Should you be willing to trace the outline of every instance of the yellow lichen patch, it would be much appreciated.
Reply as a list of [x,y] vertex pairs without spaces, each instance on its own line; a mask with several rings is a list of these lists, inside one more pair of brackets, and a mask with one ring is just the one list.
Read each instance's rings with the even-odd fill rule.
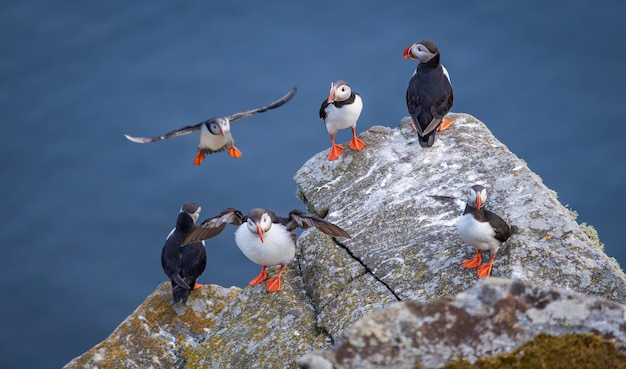
[[591,225],[586,224],[588,223],[583,223],[579,225],[581,229],[593,242],[594,246],[601,250],[604,250],[604,244],[600,241],[598,233],[596,229]]
[[185,305],[172,303],[170,282],[163,282],[157,288],[109,337],[86,353],[70,362],[65,368],[80,368],[89,367],[110,368],[153,367],[170,367],[175,363],[187,360],[186,355],[191,347],[197,346],[206,336],[215,324],[215,318],[225,305],[239,293],[241,289],[234,287],[227,289],[213,285],[206,285],[193,291]]
[[[456,361],[442,367],[446,369],[468,369],[472,368],[485,369],[505,368],[510,369],[533,369],[538,368],[565,369],[626,368],[626,355],[618,351],[614,343],[593,334],[575,334],[558,337],[541,334],[509,354],[488,358],[481,358],[473,365],[466,361]],[[417,365],[414,369],[420,369]]]

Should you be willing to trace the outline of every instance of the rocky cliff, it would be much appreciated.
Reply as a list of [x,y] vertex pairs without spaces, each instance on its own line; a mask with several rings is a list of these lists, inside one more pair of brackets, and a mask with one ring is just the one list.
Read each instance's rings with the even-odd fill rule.
[[[359,153],[347,149],[338,161],[328,162],[326,150],[312,157],[294,176],[299,196],[310,212],[342,226],[353,238],[339,242],[315,230],[304,231],[299,238],[296,260],[288,266],[280,293],[268,294],[262,286],[225,289],[218,286],[206,286],[191,295],[186,307],[171,306],[163,284],[105,341],[68,364],[65,368],[137,368],[296,368],[298,359],[303,368],[425,367],[435,368],[460,359],[474,364],[478,358],[512,352],[541,333],[551,335],[592,334],[609,341],[617,356],[626,351],[625,328],[626,277],[618,265],[603,253],[597,240],[593,239],[534,173],[491,134],[484,124],[467,114],[451,114],[454,124],[439,136],[433,148],[421,150],[406,118],[394,129],[376,125],[360,136],[369,146]],[[476,285],[476,272],[459,266],[475,252],[458,237],[455,224],[464,207],[466,188],[480,183],[489,189],[487,207],[521,229],[498,252],[491,278]]]

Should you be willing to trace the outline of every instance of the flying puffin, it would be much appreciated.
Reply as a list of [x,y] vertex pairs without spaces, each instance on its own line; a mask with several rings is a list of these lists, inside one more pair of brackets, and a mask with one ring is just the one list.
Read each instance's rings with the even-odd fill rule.
[[338,80],[331,83],[331,88],[328,98],[322,102],[319,113],[320,117],[324,120],[327,130],[330,136],[332,146],[328,157],[329,161],[335,160],[341,155],[343,148],[335,143],[335,135],[338,130],[342,129],[351,128],[353,137],[349,143],[351,149],[359,151],[365,148],[366,144],[356,136],[356,124],[362,110],[363,106],[362,100],[359,94],[352,91],[348,83],[342,80]]
[[188,134],[200,129],[200,142],[198,148],[198,153],[194,160],[194,165],[200,165],[205,158],[206,154],[211,154],[227,150],[228,154],[234,158],[239,158],[243,155],[234,145],[234,141],[230,131],[230,122],[231,122],[279,107],[289,101],[296,93],[298,87],[293,87],[286,95],[266,106],[242,112],[235,113],[225,117],[217,117],[209,119],[194,125],[190,125],[159,136],[151,137],[135,137],[125,134],[125,137],[132,142],[141,143],[148,143]]
[[350,235],[337,225],[311,215],[299,210],[292,210],[287,217],[278,216],[273,211],[260,208],[253,209],[247,216],[243,216],[242,212],[236,209],[228,208],[218,215],[205,220],[191,231],[183,241],[183,245],[211,238],[219,234],[229,224],[239,226],[235,232],[235,242],[244,255],[253,262],[262,266],[261,273],[249,282],[250,287],[259,284],[267,279],[266,267],[280,265],[278,275],[266,281],[266,288],[268,292],[278,292],[281,285],[281,276],[287,263],[291,262],[295,255],[296,236],[292,231],[299,227],[305,229],[315,227],[329,236],[350,238]]
[[447,128],[452,123],[451,119],[444,117],[453,107],[453,92],[448,72],[440,62],[440,54],[437,46],[432,40],[422,40],[404,49],[403,58],[420,61],[408,85],[406,96],[406,100],[408,111],[413,121],[413,128],[418,134],[420,147],[430,147],[434,144],[435,136],[435,131],[441,131]]
[[161,261],[164,272],[171,279],[172,293],[174,303],[185,303],[192,289],[197,288],[202,285],[195,282],[206,268],[206,252],[204,242],[196,242],[188,244],[183,247],[182,242],[185,237],[194,227],[200,213],[201,207],[193,202],[187,202],[182,206],[177,219],[176,226],[167,237],[161,253]]
[[[462,266],[466,268],[474,268],[478,267],[478,274],[479,278],[489,277],[491,271],[493,262],[495,258],[496,254],[502,243],[509,239],[512,234],[518,231],[517,226],[509,226],[501,217],[490,211],[485,209],[483,205],[486,201],[487,196],[486,189],[480,185],[475,185],[468,189],[468,200],[463,215],[457,220],[457,229],[462,239],[468,244],[476,249],[477,253],[475,257],[463,262]],[[481,251],[490,250],[491,254],[490,261],[482,266]]]

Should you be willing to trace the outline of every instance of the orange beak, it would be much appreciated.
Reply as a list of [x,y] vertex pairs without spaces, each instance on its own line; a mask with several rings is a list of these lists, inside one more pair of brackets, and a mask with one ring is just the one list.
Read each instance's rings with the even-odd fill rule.
[[480,196],[477,196],[476,202],[476,206],[479,211],[481,207],[481,201]]
[[331,87],[329,95],[327,101],[329,104],[333,102],[335,98],[335,92],[336,88],[331,83]]
[[224,135],[225,137],[225,134],[224,130],[220,125],[220,131],[223,137]]
[[263,236],[263,232],[259,224],[257,222],[256,226],[257,224],[257,232],[259,236],[262,243],[264,242]]
[[411,49],[414,45],[410,45],[404,50],[403,54],[403,58],[410,59],[414,59],[410,51]]

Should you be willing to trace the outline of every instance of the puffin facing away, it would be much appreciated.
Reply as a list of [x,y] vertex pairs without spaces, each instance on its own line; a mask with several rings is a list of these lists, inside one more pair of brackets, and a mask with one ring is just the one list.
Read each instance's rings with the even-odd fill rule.
[[[477,250],[476,257],[463,262],[462,266],[466,268],[474,268],[478,267],[478,277],[482,278],[490,276],[492,265],[498,250],[503,242],[507,241],[512,234],[519,230],[516,226],[510,227],[501,217],[490,211],[485,209],[483,205],[486,201],[487,196],[485,187],[479,185],[475,185],[468,189],[468,200],[463,215],[457,220],[457,229],[462,239]],[[481,251],[490,250],[491,254],[489,263],[482,265]]]
[[351,128],[353,137],[349,143],[349,147],[354,150],[359,151],[365,148],[366,144],[356,136],[356,124],[362,110],[363,106],[362,100],[359,94],[352,91],[348,83],[342,80],[338,80],[331,83],[331,88],[328,98],[322,102],[319,113],[320,116],[324,121],[331,140],[331,147],[328,159],[330,161],[335,160],[341,155],[343,148],[335,143],[335,135],[338,130],[342,129]]
[[453,122],[444,116],[450,111],[453,105],[453,92],[448,72],[440,62],[440,55],[437,45],[431,40],[422,40],[404,49],[403,58],[414,60],[416,59],[420,61],[408,85],[406,96],[406,100],[408,111],[413,121],[413,128],[418,134],[420,147],[431,147],[435,140],[435,131],[441,131],[447,128]]
[[227,224],[231,224],[239,226],[235,232],[235,242],[244,255],[253,262],[262,266],[261,273],[249,282],[250,287],[259,284],[267,279],[266,267],[280,265],[278,275],[266,281],[266,288],[268,292],[278,292],[281,285],[281,276],[287,263],[291,262],[295,256],[296,236],[292,231],[299,227],[305,229],[315,227],[324,233],[333,237],[341,237],[350,238],[350,235],[338,226],[334,224],[299,210],[292,210],[287,217],[278,216],[273,211],[256,207],[245,217],[238,209],[228,208],[218,215],[205,220],[188,234],[183,241],[183,245],[211,238],[221,233]]
[[278,100],[270,104],[263,107],[237,113],[224,117],[217,117],[209,119],[194,125],[190,125],[159,136],[151,137],[135,137],[125,134],[125,137],[132,142],[141,143],[149,143],[170,138],[185,135],[200,130],[200,142],[198,148],[198,153],[194,160],[194,165],[200,165],[205,158],[206,154],[211,154],[227,150],[228,154],[235,158],[239,158],[243,155],[234,145],[234,141],[230,131],[230,122],[231,122],[279,107],[289,101],[296,93],[298,87],[293,87],[289,92]]
[[194,227],[195,223],[198,219],[201,207],[193,202],[187,202],[182,206],[177,219],[176,226],[167,237],[165,244],[162,249],[161,260],[163,269],[165,273],[171,280],[173,299],[174,303],[185,303],[192,289],[202,286],[195,282],[206,268],[206,253],[204,242],[195,242],[182,247],[182,242],[185,237]]

